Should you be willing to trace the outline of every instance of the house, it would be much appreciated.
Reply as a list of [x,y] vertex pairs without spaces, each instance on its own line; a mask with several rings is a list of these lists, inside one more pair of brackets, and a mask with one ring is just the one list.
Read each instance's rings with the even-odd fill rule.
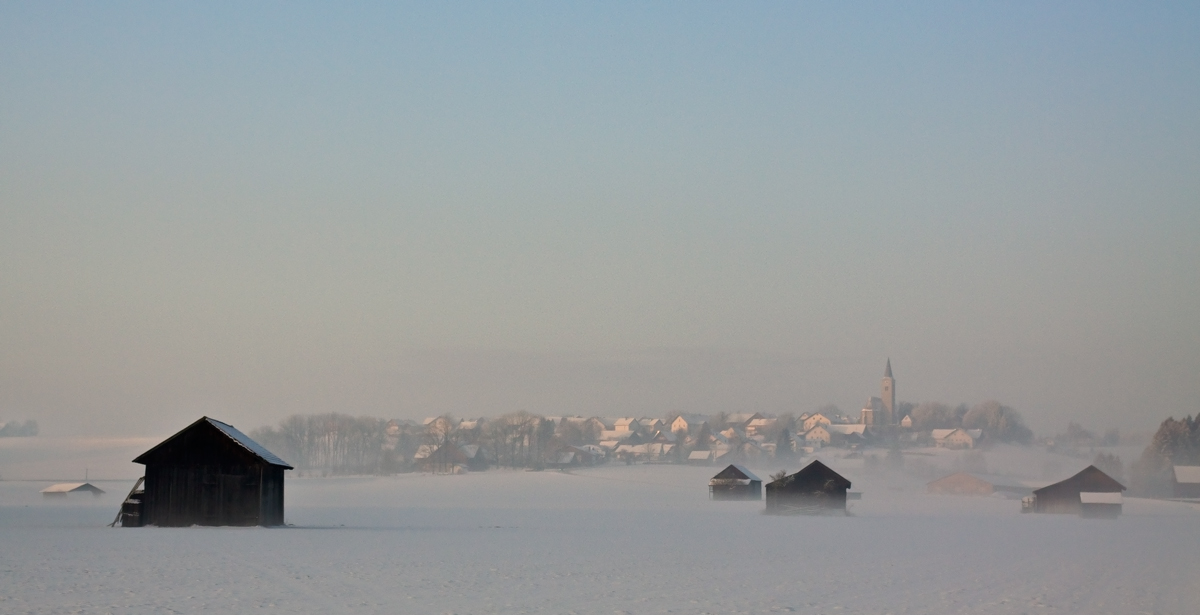
[[[1085,498],[1095,500],[1095,496],[1081,496],[1082,493],[1094,494],[1099,493],[1119,494],[1127,488],[1122,485],[1094,466],[1088,466],[1084,470],[1065,480],[1034,491],[1030,508],[1037,513],[1082,514],[1084,510],[1082,503]],[[1096,502],[1091,503],[1107,504],[1111,506],[1112,502]],[[1110,500],[1113,496],[1104,496]]]
[[762,481],[745,467],[737,464],[731,464],[713,477],[709,482],[709,495],[711,500],[760,500],[762,496]]
[[704,466],[713,464],[714,458],[714,452],[710,450],[696,450],[690,452],[687,461],[688,465],[699,465]]
[[423,445],[425,455],[419,461],[415,456],[414,461],[421,471],[440,474],[455,474],[468,470],[468,457],[461,447],[455,443],[447,442],[435,448],[429,445]]
[[1200,466],[1173,466],[1173,479],[1174,497],[1179,498],[1200,498]]
[[614,423],[613,431],[618,432],[633,432],[638,430],[639,424],[636,418],[630,417],[624,417],[616,420]]
[[637,422],[640,427],[648,433],[651,433],[662,430],[667,426],[661,419],[647,417],[639,418]]
[[745,430],[748,436],[753,436],[760,435],[770,430],[775,424],[777,419],[773,418],[756,418],[750,420],[746,425]]
[[671,432],[690,432],[693,430],[699,430],[702,425],[706,422],[705,418],[699,415],[689,414],[680,414],[673,419],[669,424]]
[[726,416],[726,424],[743,430],[752,420],[764,418],[760,413],[754,412],[756,413],[735,413]]
[[79,483],[64,483],[56,484],[41,490],[41,492],[44,498],[65,498],[72,493],[91,493],[94,497],[98,497],[106,492],[105,491],[87,482]]
[[932,430],[931,434],[936,446],[951,449],[960,449],[973,448],[982,437],[982,430],[978,429],[967,429],[958,428],[954,429],[936,429]]
[[911,429],[913,425],[912,419],[910,415],[905,415],[900,422],[900,427],[907,429]]
[[847,491],[851,485],[850,481],[835,472],[819,461],[815,460],[797,473],[773,481],[766,486],[766,513],[781,515],[804,514],[846,514]]
[[229,526],[280,525],[284,524],[284,471],[294,468],[229,424],[207,417],[203,417],[132,461],[145,465],[144,487],[137,513],[142,525],[173,526]]
[[828,425],[832,424],[832,420],[820,413],[816,413],[805,418],[802,423],[803,429],[806,433],[819,425]]
[[832,437],[825,425],[818,424],[804,433],[804,439],[806,443],[810,445],[818,443],[825,445],[831,442]]

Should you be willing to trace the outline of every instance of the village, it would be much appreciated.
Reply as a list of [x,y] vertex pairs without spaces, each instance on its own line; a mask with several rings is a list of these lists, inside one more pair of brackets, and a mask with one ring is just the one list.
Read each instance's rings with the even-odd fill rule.
[[[419,426],[389,421],[378,452],[392,463],[392,474],[458,475],[503,470],[570,472],[605,466],[676,466],[722,468],[706,482],[709,500],[765,501],[764,513],[778,515],[848,514],[848,503],[865,497],[836,467],[898,484],[917,478],[925,481],[928,494],[994,497],[1014,500],[1013,511],[1115,518],[1121,514],[1126,490],[1124,467],[1116,453],[1100,451],[1089,465],[1087,456],[1056,453],[1044,442],[1040,449],[1028,445],[1018,414],[998,404],[984,403],[963,413],[963,424],[982,426],[919,430],[923,418],[917,406],[896,408],[895,381],[889,360],[881,385],[882,396],[871,397],[855,423],[836,412],[769,417],[758,413],[705,416],[679,414],[664,420],[652,418],[540,417],[533,415],[456,421],[448,417],[433,417]],[[255,438],[220,420],[204,417],[132,460],[146,469],[122,503],[112,526],[285,525],[285,478],[329,476],[313,472],[315,460],[329,461],[330,449],[349,455],[353,449],[317,430],[308,446],[279,438],[280,431],[260,430]],[[1200,465],[1171,464],[1168,474],[1171,489],[1148,495],[1185,502],[1200,502]],[[1040,455],[1060,460],[1042,466],[1040,475],[988,465],[984,452],[1019,460]],[[44,498],[63,498],[71,494],[102,494],[100,487],[84,482],[54,484],[42,490]],[[801,466],[799,472],[773,472],[766,482],[750,468]],[[998,415],[1021,440],[1015,442],[990,428]],[[404,436],[420,432],[420,445]]]

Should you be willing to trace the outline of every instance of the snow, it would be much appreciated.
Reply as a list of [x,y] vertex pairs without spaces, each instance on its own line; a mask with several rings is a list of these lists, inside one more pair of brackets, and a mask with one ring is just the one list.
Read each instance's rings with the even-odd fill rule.
[[[177,613],[271,611],[291,613],[1032,613],[1191,613],[1200,597],[1193,572],[1200,568],[1200,509],[1186,503],[1126,498],[1121,518],[1095,521],[1068,515],[1019,514],[1019,502],[1003,498],[928,495],[923,477],[885,470],[869,471],[861,459],[843,459],[827,450],[816,457],[854,482],[864,495],[847,517],[774,517],[762,515],[763,502],[707,500],[708,467],[619,464],[560,472],[491,471],[461,475],[287,479],[287,528],[107,528],[132,481],[92,481],[110,493],[97,499],[44,501],[38,493],[46,481],[0,481],[0,613]],[[787,464],[751,465],[759,475],[802,468],[811,458]],[[958,458],[939,454],[930,457],[943,462]]]
[[1122,494],[1119,492],[1080,492],[1080,500],[1082,504],[1123,504]]

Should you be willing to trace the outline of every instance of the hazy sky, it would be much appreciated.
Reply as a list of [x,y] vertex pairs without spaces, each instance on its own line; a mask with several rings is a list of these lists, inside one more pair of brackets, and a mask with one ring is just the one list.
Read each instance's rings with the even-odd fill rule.
[[732,3],[382,3],[0,3],[0,420],[37,419],[44,434],[161,434],[208,414],[249,429],[297,413],[334,411],[388,417],[491,415],[521,409],[548,414],[661,415],[669,411],[808,411],[830,402],[854,413],[877,390],[886,358],[892,357],[901,400],[959,403],[998,399],[1021,410],[1036,431],[1053,432],[1069,420],[1152,431],[1165,416],[1200,412],[1200,5],[1194,2]]

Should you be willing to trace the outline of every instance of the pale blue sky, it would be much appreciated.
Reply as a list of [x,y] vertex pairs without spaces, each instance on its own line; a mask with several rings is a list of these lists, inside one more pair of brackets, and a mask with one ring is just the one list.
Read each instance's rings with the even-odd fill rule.
[[805,411],[830,402],[854,412],[877,388],[885,358],[893,357],[901,400],[975,402],[994,397],[1020,409],[1038,430],[1053,431],[1069,421],[1151,430],[1164,416],[1200,412],[1200,6],[1193,3],[427,3],[408,5],[26,3],[0,4],[0,419],[35,418],[51,433],[162,433],[207,413],[249,428],[298,412],[337,411],[385,416],[490,415],[522,408],[547,414],[662,414],[671,410]]

